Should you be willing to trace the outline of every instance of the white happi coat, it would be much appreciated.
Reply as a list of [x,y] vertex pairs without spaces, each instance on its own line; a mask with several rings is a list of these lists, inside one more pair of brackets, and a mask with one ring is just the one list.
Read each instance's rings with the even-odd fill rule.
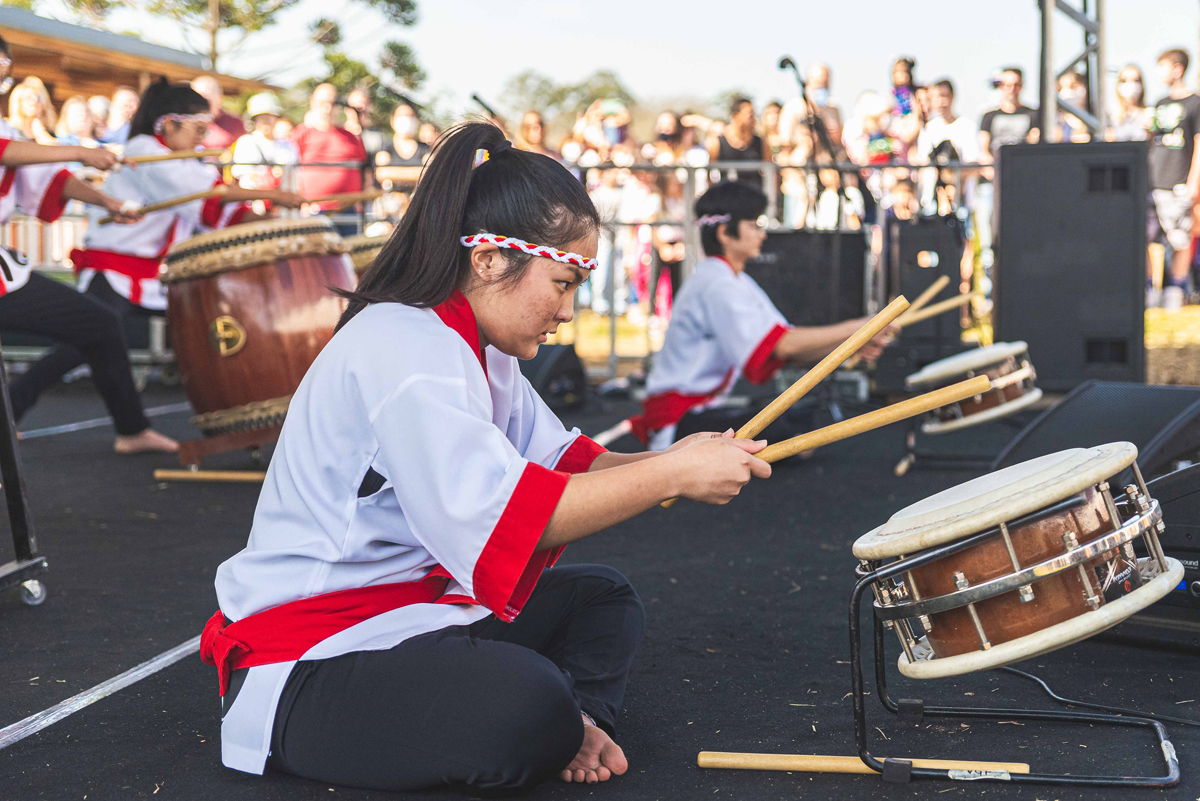
[[710,408],[725,400],[739,374],[756,384],[769,380],[783,363],[771,355],[775,345],[789,329],[788,322],[753,278],[743,272],[737,273],[724,258],[710,256],[700,262],[675,299],[669,327],[646,382],[645,417],[651,448],[659,451],[672,443],[677,420],[688,410]]
[[[147,214],[140,222],[130,225],[97,225],[98,220],[108,214],[106,210],[93,208],[89,213],[89,223],[84,239],[84,250],[76,264],[81,291],[86,289],[95,274],[102,273],[115,291],[135,304],[150,310],[165,310],[167,305],[165,290],[157,277],[144,277],[147,272],[123,268],[121,264],[147,260],[161,261],[173,243],[183,241],[197,233],[240,222],[246,211],[244,204],[226,202],[216,197]],[[196,159],[182,159],[125,166],[109,175],[102,188],[105,193],[120,200],[145,205],[207,190],[223,182],[220,168]],[[165,154],[171,151],[159,137],[140,135],[128,140],[125,156]]]
[[[16,210],[29,216],[36,216],[44,222],[53,222],[61,216],[67,202],[62,196],[63,187],[71,175],[63,163],[25,165],[18,167],[5,167],[0,178],[0,224],[7,223]],[[27,284],[31,270],[28,260],[3,248],[0,254],[0,296],[14,291]],[[22,134],[0,119],[0,155],[11,141],[24,139]]]
[[[519,372],[517,360],[488,347],[482,367],[475,319],[465,299],[457,295],[434,311],[390,303],[370,305],[337,333],[314,362],[295,393],[257,505],[247,547],[219,567],[215,584],[222,614],[232,622],[298,600],[342,590],[420,580],[439,565],[451,578],[440,603],[416,603],[374,616],[326,638],[300,658],[318,661],[355,651],[388,649],[411,637],[450,626],[467,625],[492,614],[509,621],[519,612],[541,568],[558,553],[534,550],[568,480],[561,471],[583,472],[602,448],[562,425]],[[222,760],[227,767],[261,774],[268,756],[275,710],[294,661],[254,666],[222,718]],[[382,488],[362,498],[359,493],[369,469],[383,477]]]

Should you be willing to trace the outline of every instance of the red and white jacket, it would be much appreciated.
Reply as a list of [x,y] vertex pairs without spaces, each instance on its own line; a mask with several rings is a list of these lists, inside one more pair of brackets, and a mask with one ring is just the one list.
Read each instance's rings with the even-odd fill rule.
[[222,759],[226,766],[256,774],[264,770],[278,698],[295,661],[326,659],[354,651],[387,649],[411,637],[454,625],[468,625],[491,614],[508,621],[519,614],[543,569],[553,564],[562,549],[534,551],[572,473],[584,472],[604,449],[574,430],[567,431],[522,375],[516,359],[489,347],[481,354],[476,321],[468,302],[458,293],[433,310],[388,303],[370,305],[337,333],[316,359],[294,395],[259,498],[247,547],[219,567],[215,582],[220,611],[207,623],[200,656],[218,667],[223,695],[230,671],[248,667],[244,683],[226,707],[222,723]]
[[785,363],[772,355],[777,342],[791,327],[759,285],[746,272],[737,273],[723,257],[708,257],[698,264],[692,277],[685,282],[674,303],[670,325],[647,381],[642,415],[631,418],[632,433],[656,451],[671,445],[677,423],[688,411],[718,406],[728,394],[739,375],[756,384],[768,382]]
[[[63,164],[36,164],[17,167],[5,167],[0,178],[0,224],[7,223],[16,210],[28,216],[36,216],[44,222],[53,222],[60,217],[68,201],[62,197],[63,186],[72,175]],[[27,283],[32,268],[24,258],[13,256],[4,259],[0,269],[0,296],[15,291]],[[0,119],[0,155],[11,141],[23,139],[19,132]]]
[[[97,273],[102,273],[115,291],[135,304],[150,310],[166,310],[166,293],[158,278],[161,263],[172,243],[185,240],[195,234],[241,222],[249,208],[246,204],[226,202],[218,196],[151,213],[134,225],[98,224],[98,220],[108,214],[104,209],[92,208],[82,250],[73,250],[71,257],[83,291]],[[103,186],[104,192],[117,199],[145,205],[207,190],[223,182],[219,168],[195,158],[125,166],[109,175]],[[171,151],[159,137],[140,135],[128,140],[125,156],[163,154]]]

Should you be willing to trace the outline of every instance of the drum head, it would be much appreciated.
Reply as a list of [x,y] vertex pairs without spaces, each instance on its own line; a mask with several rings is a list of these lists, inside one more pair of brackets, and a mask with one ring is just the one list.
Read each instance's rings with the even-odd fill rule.
[[912,388],[929,384],[943,382],[959,377],[970,371],[978,371],[1027,352],[1027,344],[1022,341],[1008,343],[999,343],[958,354],[932,363],[906,378],[906,388]]
[[168,253],[161,278],[164,284],[241,269],[291,256],[334,254],[346,253],[346,246],[330,221],[321,215],[312,217],[264,220],[232,226],[193,236],[173,246]]
[[938,434],[951,432],[989,421],[1005,417],[1032,405],[1041,399],[1043,394],[1040,389],[1035,388],[1029,392],[1013,400],[991,408],[959,419],[947,420],[933,420],[923,423],[921,429],[924,434]]
[[916,554],[929,548],[947,544],[1053,504],[1120,472],[1136,459],[1138,449],[1132,443],[1118,442],[1085,449],[1071,449],[1033,459],[975,479],[939,493],[899,511],[884,525],[864,535],[855,542],[852,553],[860,559],[880,559]]
[[1091,611],[1028,635],[981,650],[944,658],[920,659],[925,650],[916,651],[917,661],[910,662],[905,654],[900,655],[898,665],[900,672],[908,678],[923,679],[940,678],[999,667],[1041,655],[1086,639],[1110,628],[1166,596],[1182,581],[1184,574],[1183,564],[1172,558],[1167,558],[1168,569],[1132,592]]

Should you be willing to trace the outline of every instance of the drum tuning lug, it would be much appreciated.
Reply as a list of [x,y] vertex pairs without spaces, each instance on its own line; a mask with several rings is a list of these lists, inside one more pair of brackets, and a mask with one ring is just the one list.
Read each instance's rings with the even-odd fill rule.
[[[989,650],[992,646],[985,633],[979,616],[974,604],[970,602],[966,607],[973,623],[980,641],[981,650]],[[965,590],[969,588],[970,584],[962,572],[955,572],[953,576],[957,590]]]
[[1028,603],[1036,599],[1031,585],[1024,585],[1019,588],[1019,598],[1022,603]]
[[1155,531],[1159,534],[1165,533],[1166,528],[1164,522],[1160,521],[1155,525]]
[[933,628],[931,620],[928,615],[919,615],[918,619],[922,627],[926,633],[931,632]]
[[1078,541],[1075,534],[1069,531],[1062,535],[1062,540],[1065,546],[1068,550],[1072,550],[1078,547]]

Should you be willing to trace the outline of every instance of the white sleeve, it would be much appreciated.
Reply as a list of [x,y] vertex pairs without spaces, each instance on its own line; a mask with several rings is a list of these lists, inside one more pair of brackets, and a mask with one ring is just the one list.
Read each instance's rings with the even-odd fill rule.
[[526,378],[518,372],[516,377],[512,410],[506,435],[510,442],[514,442],[523,457],[544,467],[568,473],[585,473],[596,457],[607,450],[581,434],[578,429],[567,430],[557,416],[545,403]]
[[220,182],[220,171],[215,166],[203,163],[198,160],[187,159],[174,161],[154,162],[124,167],[122,172],[128,170],[137,186],[143,204],[155,203],[207,190]]
[[783,318],[776,310],[774,315],[764,313],[763,305],[751,286],[731,286],[727,281],[709,285],[703,297],[704,309],[721,354],[728,363],[736,366],[746,378],[754,383],[760,383],[770,377],[780,365],[772,356],[775,343],[789,329],[781,322]]
[[232,151],[232,157],[234,164],[231,168],[231,174],[233,178],[239,180],[243,177],[256,175],[259,168],[251,165],[262,164],[265,160],[253,136],[246,134],[238,138],[234,144]]
[[412,374],[397,387],[372,416],[372,429],[380,447],[374,465],[390,482],[411,532],[469,595],[507,621],[517,614],[553,551],[534,552],[565,488],[569,477],[523,458],[490,418],[490,414],[469,391],[465,376]]
[[72,175],[63,164],[32,164],[15,168],[15,176],[12,188],[17,208],[23,213],[29,216],[36,216],[45,222],[53,222],[61,216],[67,202],[62,196],[62,191],[66,182]]

